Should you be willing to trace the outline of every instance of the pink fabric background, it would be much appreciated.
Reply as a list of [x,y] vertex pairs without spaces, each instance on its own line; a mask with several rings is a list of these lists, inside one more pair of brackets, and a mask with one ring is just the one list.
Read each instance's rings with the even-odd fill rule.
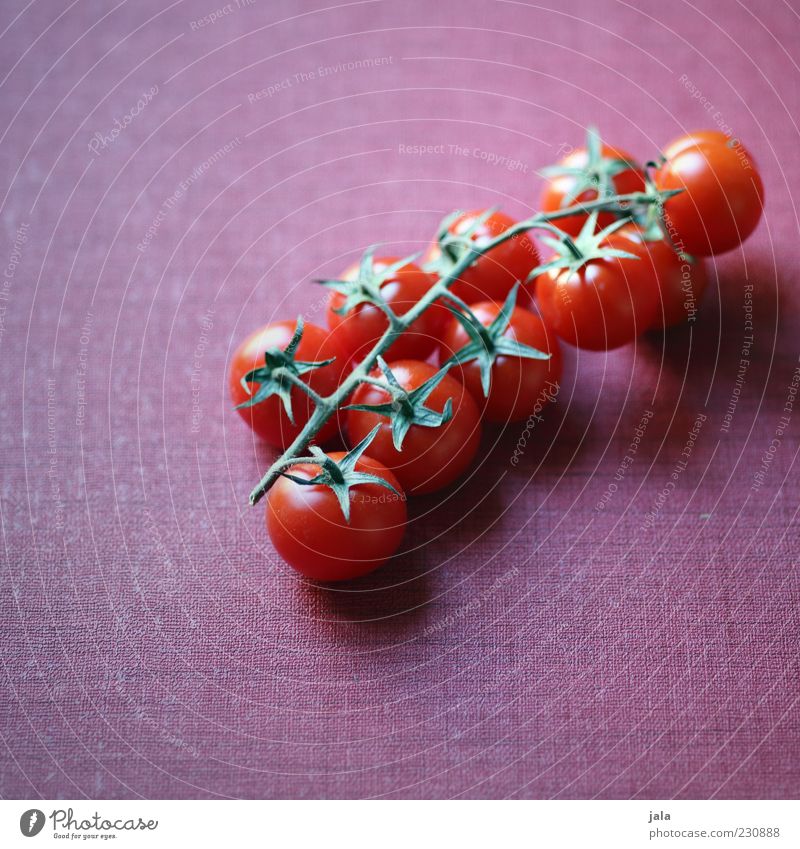
[[[6,2],[0,8],[2,103],[2,507],[0,791],[4,797],[790,797],[798,794],[798,407],[775,437],[800,352],[796,189],[799,27],[797,3],[682,2],[353,2],[337,6],[254,0],[201,27],[214,2]],[[225,391],[226,358],[243,334],[276,316],[323,321],[321,294],[308,280],[338,271],[370,243],[386,242],[393,253],[421,249],[448,210],[498,204],[517,217],[536,207],[537,170],[580,139],[588,123],[644,158],[687,128],[727,125],[754,151],[766,183],[767,217],[744,249],[717,259],[710,291],[694,330],[656,336],[607,356],[568,351],[561,399],[534,431],[517,468],[510,463],[521,428],[486,435],[487,459],[461,489],[415,502],[407,554],[373,577],[333,592],[304,585],[276,559],[264,530],[262,509],[246,507],[247,493],[271,458],[230,410]],[[743,382],[737,385],[747,286],[754,286],[753,344]],[[658,505],[697,418],[707,416],[676,488]],[[632,465],[615,481],[640,419],[654,411]],[[94,153],[89,145],[129,115],[124,130]],[[444,145],[443,152],[409,154],[410,145]],[[727,433],[723,421],[733,394],[739,398]],[[155,85],[153,99],[139,110],[137,100]]]

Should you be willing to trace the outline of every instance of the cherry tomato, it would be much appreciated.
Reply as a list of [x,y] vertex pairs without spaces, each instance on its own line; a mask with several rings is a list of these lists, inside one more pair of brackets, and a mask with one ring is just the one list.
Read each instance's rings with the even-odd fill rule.
[[[492,364],[489,397],[483,395],[480,367],[476,359],[453,367],[450,374],[462,380],[487,420],[494,422],[519,421],[527,418],[544,392],[551,396],[558,391],[557,386],[562,370],[562,358],[559,344],[554,331],[549,332],[539,317],[525,309],[516,306],[511,315],[510,322],[503,335],[551,355],[549,360],[531,359],[499,355]],[[460,322],[453,318],[444,335],[440,356],[441,363],[470,343],[470,338]],[[473,314],[487,328],[501,311],[501,306],[493,302],[483,302],[471,306]]]
[[[331,488],[323,484],[303,485],[283,476],[274,484],[267,497],[266,523],[269,535],[278,553],[293,568],[310,579],[328,582],[344,581],[366,574],[376,569],[395,553],[399,547],[406,527],[407,513],[405,498],[398,480],[385,466],[364,454],[355,465],[356,470],[381,477],[393,486],[399,495],[375,483],[359,484],[350,489],[350,521],[346,521],[340,504]],[[291,467],[291,475],[308,480],[319,474],[320,466],[308,463]],[[329,456],[338,462],[345,456],[343,452],[333,452]]]
[[[333,290],[330,296],[327,312],[327,324],[349,356],[356,360],[362,359],[372,348],[388,327],[388,318],[380,308],[370,303],[361,303],[345,314],[336,313],[345,304],[345,296]],[[441,304],[433,304],[392,344],[386,355],[392,358],[414,358],[425,359],[433,353],[437,347],[443,325],[450,315]],[[412,263],[408,263],[380,284],[381,295],[396,314],[402,315],[409,311],[427,292],[436,279]],[[373,260],[373,271],[377,274],[399,260],[389,256]],[[358,278],[359,264],[350,267],[343,275],[342,280],[354,280]]]
[[[252,406],[239,409],[239,413],[259,437],[274,447],[285,448],[295,439],[312,414],[314,405],[302,390],[296,387],[291,390],[291,398],[294,424],[289,420],[281,400],[276,394]],[[229,386],[231,397],[235,405],[245,403],[252,397],[241,384],[241,378],[252,370],[265,365],[265,351],[273,348],[283,350],[288,346],[296,329],[296,321],[280,321],[265,326],[247,337],[233,355],[229,375]],[[312,324],[305,324],[302,337],[295,356],[298,361],[314,362],[335,358],[333,363],[306,373],[301,378],[319,394],[327,395],[335,391],[348,371],[347,358],[340,346],[324,329]],[[331,438],[337,430],[336,417],[332,417],[322,428],[317,438],[320,443]],[[248,386],[254,395],[260,384],[252,383]]]
[[[517,281],[525,283],[528,275],[539,263],[539,255],[533,243],[527,234],[520,234],[510,239],[477,259],[449,289],[468,304],[491,300],[502,303]],[[477,245],[484,245],[504,232],[516,223],[510,216],[498,211],[488,216],[483,224],[476,226],[483,211],[465,212],[455,219],[448,228],[451,233],[464,236],[475,228],[471,238]],[[433,244],[426,259],[434,261],[440,257],[441,252],[438,244]]]
[[655,174],[655,183],[660,190],[685,189],[681,194],[669,199],[664,205],[667,225],[677,249],[694,256],[712,255],[733,249],[749,236],[760,220],[764,199],[764,189],[760,175],[749,153],[738,141],[729,139],[724,142],[714,138],[717,134],[708,130],[704,135],[697,134],[674,141],[665,151],[666,161]]
[[608,247],[623,250],[640,258],[636,259],[610,257],[590,260],[575,271],[568,269],[549,269],[536,278],[536,294],[543,319],[563,340],[580,348],[591,350],[608,350],[627,344],[653,325],[659,305],[658,283],[646,249],[641,244],[614,233],[603,244]]
[[665,239],[646,241],[641,230],[634,225],[627,225],[619,231],[621,235],[645,245],[658,281],[660,296],[660,302],[653,325],[653,329],[661,329],[687,323],[693,319],[699,307],[708,283],[707,271],[701,258],[693,261],[687,256],[680,256]]
[[[596,189],[588,189],[578,194],[576,198],[567,204],[565,200],[575,191],[577,176],[569,174],[563,174],[551,178],[546,182],[539,205],[544,212],[555,212],[574,204],[587,202],[598,198]],[[631,155],[622,149],[603,144],[601,150],[602,159],[623,160],[634,166],[621,171],[610,178],[614,193],[625,194],[642,191],[645,187],[642,170]],[[574,150],[559,161],[559,166],[566,168],[585,169],[589,163],[589,156],[586,147],[581,147]],[[580,213],[555,220],[552,222],[562,230],[573,236],[577,236],[587,218],[587,213]],[[598,217],[598,229],[602,229],[614,222],[615,216],[610,212],[601,212]]]
[[[427,427],[413,424],[405,436],[400,452],[393,445],[391,423],[389,419],[376,413],[353,410],[347,412],[347,425],[351,444],[359,443],[379,423],[380,429],[369,447],[370,455],[391,469],[409,494],[429,493],[443,488],[459,477],[471,463],[479,447],[481,431],[479,410],[471,395],[459,381],[447,374],[427,399],[426,406],[436,412],[442,412],[448,399],[452,399],[452,418],[440,427]],[[411,392],[437,373],[437,369],[424,362],[412,360],[390,362],[389,366],[401,388]],[[352,397],[352,404],[369,405],[385,404],[390,400],[388,392],[372,384],[361,384]],[[381,377],[380,371],[375,371],[373,376]]]

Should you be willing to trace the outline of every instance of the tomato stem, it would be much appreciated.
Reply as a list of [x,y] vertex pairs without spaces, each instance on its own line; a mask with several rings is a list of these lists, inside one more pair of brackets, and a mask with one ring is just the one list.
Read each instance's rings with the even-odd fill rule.
[[[378,363],[378,358],[436,301],[447,295],[449,288],[479,257],[520,234],[534,229],[553,230],[549,222],[577,214],[619,208],[621,204],[638,205],[663,204],[665,199],[678,192],[674,191],[657,193],[643,192],[609,196],[573,205],[567,208],[549,212],[541,212],[514,225],[493,239],[464,253],[445,276],[441,277],[411,309],[401,315],[392,314],[388,328],[370,351],[331,395],[322,397],[305,385],[301,387],[315,403],[315,409],[303,429],[278,460],[274,462],[250,495],[249,501],[252,506],[262,498],[287,467],[299,461],[302,453],[328,420],[347,399],[359,384],[376,382],[369,374]],[[577,246],[571,245],[577,251]]]
[[366,375],[362,377],[360,382],[372,385],[380,388],[384,390],[389,391],[389,387],[388,387],[385,379],[381,378],[372,377],[371,375]]

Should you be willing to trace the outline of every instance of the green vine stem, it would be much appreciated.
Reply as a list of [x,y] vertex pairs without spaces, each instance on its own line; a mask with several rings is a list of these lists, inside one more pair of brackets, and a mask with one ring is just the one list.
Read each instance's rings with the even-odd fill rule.
[[393,315],[388,328],[372,349],[331,395],[324,397],[308,392],[303,381],[296,381],[295,385],[310,395],[315,403],[314,411],[298,436],[272,465],[251,493],[249,500],[251,505],[256,504],[288,467],[300,461],[302,453],[327,421],[345,402],[358,385],[365,382],[373,383],[370,374],[377,364],[378,359],[405,330],[432,304],[447,293],[450,287],[477,258],[522,233],[535,229],[554,230],[550,222],[578,213],[612,209],[619,212],[625,207],[647,206],[654,204],[663,206],[664,201],[682,190],[641,192],[611,196],[573,205],[567,208],[545,213],[541,212],[514,225],[495,238],[466,252],[445,276],[441,277],[409,311],[401,315]]

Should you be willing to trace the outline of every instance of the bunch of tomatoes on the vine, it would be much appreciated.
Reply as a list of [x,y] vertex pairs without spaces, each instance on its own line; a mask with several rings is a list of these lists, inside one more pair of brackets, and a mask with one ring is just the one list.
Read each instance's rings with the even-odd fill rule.
[[[622,149],[603,144],[594,130],[588,130],[586,144],[541,173],[546,179],[539,213],[520,223],[494,209],[448,215],[424,259],[381,256],[371,249],[338,279],[319,281],[330,290],[326,329],[299,320],[275,322],[253,333],[237,348],[230,369],[230,391],[241,416],[265,442],[283,451],[250,497],[252,503],[267,494],[267,528],[276,550],[294,569],[317,581],[343,581],[371,572],[399,550],[407,519],[406,496],[436,492],[466,473],[478,453],[482,426],[525,420],[547,386],[557,385],[561,374],[560,342],[597,352],[625,345],[644,332],[691,321],[708,282],[702,258],[734,248],[756,228],[763,207],[763,184],[751,156],[739,142],[715,130],[688,134],[669,145],[658,160],[642,165]],[[322,446],[339,433],[344,433],[351,450],[325,453]],[[534,230],[549,253],[543,259],[528,232]]]

